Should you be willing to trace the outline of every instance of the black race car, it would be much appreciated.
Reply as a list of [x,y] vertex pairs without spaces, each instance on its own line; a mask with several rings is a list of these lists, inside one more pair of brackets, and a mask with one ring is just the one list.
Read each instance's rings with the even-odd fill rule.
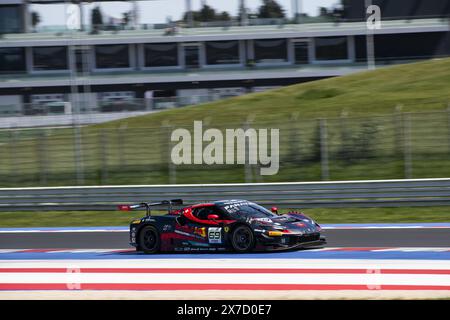
[[[182,205],[182,199],[176,199],[153,203],[144,203],[133,205],[120,205],[118,210],[127,211],[146,208],[147,212],[146,216],[140,219],[132,221],[130,227],[130,244],[136,247],[137,251],[148,253],[176,251],[230,251],[241,252],[278,250],[322,246],[327,242],[321,234],[321,227],[314,221],[302,213],[292,212],[278,216],[277,208],[272,208],[272,212],[261,206],[246,200],[225,200],[188,206],[178,210],[172,210],[172,205]],[[168,205],[169,209],[167,214],[160,216],[151,216],[150,207]]]

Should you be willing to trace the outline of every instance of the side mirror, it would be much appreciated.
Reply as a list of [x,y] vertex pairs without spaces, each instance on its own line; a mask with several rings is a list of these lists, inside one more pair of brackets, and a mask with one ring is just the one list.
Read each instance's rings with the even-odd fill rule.
[[272,207],[271,209],[272,213],[278,214],[278,208],[276,207]]
[[208,220],[218,220],[219,216],[218,218],[218,215],[214,214],[211,214],[207,216],[208,218]]

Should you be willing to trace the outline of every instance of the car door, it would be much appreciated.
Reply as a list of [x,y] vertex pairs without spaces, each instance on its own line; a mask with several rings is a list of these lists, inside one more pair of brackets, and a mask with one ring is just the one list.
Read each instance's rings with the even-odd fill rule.
[[[223,227],[220,225],[223,220],[223,213],[215,206],[208,206],[198,207],[193,210],[193,217],[197,219],[192,221],[205,229],[208,246],[213,247],[219,247],[223,246],[224,242]],[[211,216],[218,216],[214,219],[210,219]]]
[[[223,212],[214,205],[206,205],[202,206],[198,206],[184,210],[183,215],[185,219],[185,224],[179,228],[196,238],[193,240],[189,241],[189,246],[207,250],[211,248],[216,248],[224,247],[225,243],[224,228],[223,223],[225,218]],[[208,219],[212,215],[216,215],[218,219]],[[186,241],[180,243],[180,245],[186,245]]]

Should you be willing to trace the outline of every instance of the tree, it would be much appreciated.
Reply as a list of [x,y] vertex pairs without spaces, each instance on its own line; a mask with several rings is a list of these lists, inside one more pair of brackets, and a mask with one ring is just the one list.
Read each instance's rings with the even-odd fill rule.
[[319,7],[319,16],[322,17],[326,17],[331,18],[338,19],[344,16],[345,11],[343,7],[332,7],[334,8]]
[[124,27],[128,25],[130,23],[132,15],[132,12],[124,12],[122,15],[122,24]]
[[103,25],[103,16],[100,7],[96,6],[98,7],[93,8],[91,15],[91,23],[94,28],[94,29],[98,29],[99,27]]
[[231,19],[231,17],[229,13],[225,11],[221,12],[217,17],[217,20],[222,21],[230,21]]
[[231,20],[231,17],[229,13],[224,11],[220,13],[216,13],[216,10],[206,4],[205,3],[199,11],[197,11],[185,12],[183,18],[184,22],[189,22],[189,17],[190,13],[192,16],[192,20],[195,21],[205,22],[218,21],[227,21]]
[[39,13],[35,12],[33,12],[31,13],[32,25],[34,29],[41,21],[41,19]]
[[216,20],[216,13],[215,9],[211,7],[206,4],[205,3],[199,12],[199,21],[205,22],[212,21]]
[[322,17],[326,17],[330,16],[330,14],[327,8],[325,7],[319,7],[319,16]]
[[332,12],[332,16],[336,19],[340,19],[344,17],[345,15],[345,9],[342,5],[341,7],[335,7]]
[[263,4],[259,7],[258,12],[258,18],[283,18],[285,17],[285,13],[283,7],[274,0],[263,0]]

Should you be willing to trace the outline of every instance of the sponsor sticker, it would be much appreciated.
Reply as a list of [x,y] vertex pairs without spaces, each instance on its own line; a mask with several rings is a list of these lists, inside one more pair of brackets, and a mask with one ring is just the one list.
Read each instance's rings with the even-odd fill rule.
[[206,237],[206,228],[202,227],[195,227],[194,232],[194,234],[198,235],[204,238]]
[[251,204],[247,201],[243,200],[230,200],[224,203],[224,208],[227,212],[232,213],[239,211],[239,209],[242,205],[243,206]]

